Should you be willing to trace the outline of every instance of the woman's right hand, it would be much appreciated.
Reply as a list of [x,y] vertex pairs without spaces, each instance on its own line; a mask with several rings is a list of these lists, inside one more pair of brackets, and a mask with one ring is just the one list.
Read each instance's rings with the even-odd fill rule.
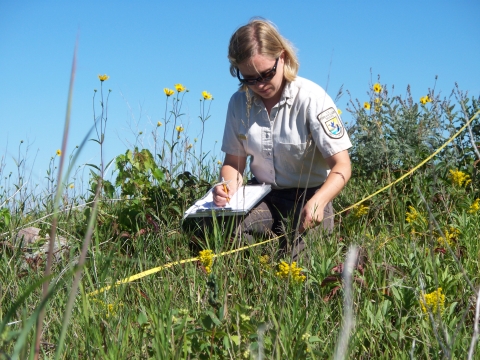
[[228,202],[227,200],[231,197],[230,190],[228,194],[224,191],[224,189],[223,185],[217,185],[213,190],[213,200],[215,205],[219,207],[225,207]]

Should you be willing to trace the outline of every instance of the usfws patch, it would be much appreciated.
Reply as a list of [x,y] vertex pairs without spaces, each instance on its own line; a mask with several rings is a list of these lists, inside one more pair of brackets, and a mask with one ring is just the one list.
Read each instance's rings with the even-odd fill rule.
[[332,138],[337,139],[341,138],[345,134],[345,129],[343,125],[337,112],[334,108],[328,108],[328,109],[319,114],[317,117],[327,135]]

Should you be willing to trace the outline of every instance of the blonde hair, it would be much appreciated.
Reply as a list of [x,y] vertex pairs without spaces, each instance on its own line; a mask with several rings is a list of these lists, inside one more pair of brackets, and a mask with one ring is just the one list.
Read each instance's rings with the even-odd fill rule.
[[[280,34],[275,25],[271,22],[264,19],[254,18],[247,24],[237,29],[230,39],[228,51],[228,58],[230,62],[230,74],[236,78],[238,65],[248,60],[257,54],[277,59],[283,51],[285,63],[284,68],[284,78],[288,81],[293,81],[296,77],[299,66],[297,55],[292,44]],[[244,90],[248,87],[243,85],[239,87]]]

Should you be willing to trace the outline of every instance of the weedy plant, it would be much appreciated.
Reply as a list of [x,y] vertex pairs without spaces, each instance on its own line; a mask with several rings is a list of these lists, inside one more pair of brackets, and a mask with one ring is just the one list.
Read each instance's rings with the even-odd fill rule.
[[[380,81],[372,86],[369,99],[352,102],[350,110],[355,121],[349,131],[354,143],[351,153],[355,175],[335,202],[336,224],[333,233],[307,237],[306,257],[296,263],[276,256],[276,240],[240,252],[230,227],[217,226],[205,233],[200,254],[190,246],[193,232],[180,230],[183,210],[208,189],[214,181],[219,164],[203,152],[203,132],[209,116],[210,94],[203,92],[200,107],[202,130],[198,153],[185,128],[182,107],[187,91],[181,83],[165,89],[166,103],[164,118],[152,127],[153,149],[134,147],[114,159],[116,171],[112,179],[103,179],[102,164],[92,169],[89,192],[64,201],[54,198],[55,209],[46,209],[47,191],[41,200],[46,204],[32,212],[17,207],[18,194],[11,186],[12,178],[1,173],[4,189],[0,193],[0,231],[2,235],[0,265],[0,358],[112,358],[223,359],[424,358],[429,359],[475,358],[480,352],[478,341],[478,307],[480,236],[480,194],[475,146],[479,146],[478,99],[469,99],[456,88],[457,98],[442,99],[432,89],[416,102],[407,89],[407,99],[390,95]],[[49,264],[51,273],[43,275],[44,258],[30,261],[25,249],[13,242],[13,234],[34,221],[43,221],[69,237],[70,251]],[[474,119],[470,131],[458,135],[436,158],[401,181],[362,204],[356,202],[401,177],[453,136],[467,119]],[[97,142],[103,147],[107,109],[107,101],[97,124]],[[69,190],[65,175],[51,182],[52,192]],[[359,250],[347,265],[345,256],[354,243]],[[49,280],[50,285],[42,296],[40,286]],[[53,162],[48,171],[63,173]],[[71,211],[76,203],[84,205],[82,211]],[[153,268],[141,277],[130,277]],[[45,321],[38,315],[46,308]],[[22,199],[32,199],[25,192]]]

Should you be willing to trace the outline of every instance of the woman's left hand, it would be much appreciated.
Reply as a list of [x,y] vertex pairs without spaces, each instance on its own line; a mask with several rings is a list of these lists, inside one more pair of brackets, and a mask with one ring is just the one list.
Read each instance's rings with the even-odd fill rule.
[[301,212],[300,216],[300,220],[299,233],[303,233],[306,229],[312,228],[318,225],[322,222],[324,215],[324,206],[320,205],[312,199],[307,202]]

